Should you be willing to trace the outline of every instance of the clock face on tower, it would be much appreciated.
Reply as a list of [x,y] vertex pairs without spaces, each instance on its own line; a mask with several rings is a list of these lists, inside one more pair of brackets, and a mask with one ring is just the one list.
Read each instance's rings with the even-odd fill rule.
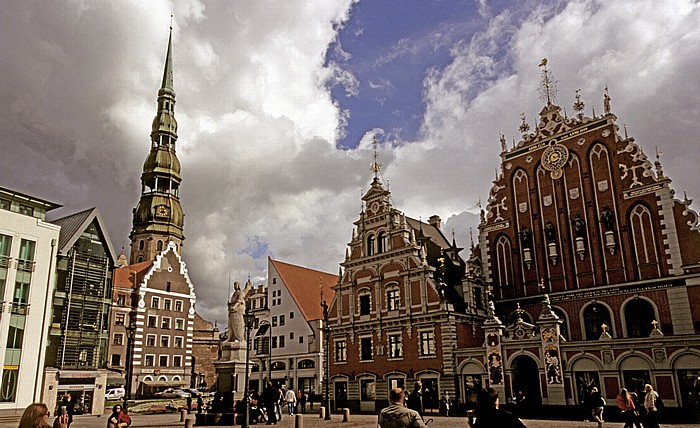
[[161,218],[168,218],[170,209],[165,205],[160,205],[155,208],[155,216]]
[[380,206],[380,204],[376,201],[371,204],[370,209],[372,212],[376,214],[379,210]]

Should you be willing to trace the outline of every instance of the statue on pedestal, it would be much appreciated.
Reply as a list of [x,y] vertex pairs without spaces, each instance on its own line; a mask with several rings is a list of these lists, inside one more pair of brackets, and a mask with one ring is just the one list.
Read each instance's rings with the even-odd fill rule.
[[234,291],[231,296],[228,306],[228,342],[245,342],[245,328],[243,315],[246,309],[246,298],[248,294],[252,289],[252,285],[248,282],[244,290],[241,290],[239,282],[234,282]]

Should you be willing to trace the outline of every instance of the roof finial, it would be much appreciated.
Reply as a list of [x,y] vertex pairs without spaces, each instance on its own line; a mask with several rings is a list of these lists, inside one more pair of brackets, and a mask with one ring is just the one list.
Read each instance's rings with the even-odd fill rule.
[[174,16],[171,12],[170,21],[170,29],[172,32],[173,26],[173,18]]
[[373,139],[372,146],[373,144],[373,161],[371,164],[371,169],[374,173],[375,180],[376,180],[378,179],[378,175],[381,169],[381,164],[377,162],[377,147],[376,134]]
[[502,131],[499,131],[500,136],[500,140],[502,152],[505,152],[507,149],[506,142],[506,138]]
[[656,156],[655,166],[656,168],[657,178],[664,178],[664,175],[660,160],[660,156],[664,155],[663,154],[663,153],[659,151],[658,146],[655,146]]
[[474,248],[473,229],[470,225],[470,242],[471,248]]
[[546,101],[548,106],[551,105],[556,95],[556,81],[552,78],[551,71],[547,69],[548,60],[547,58],[543,58],[538,66],[543,68],[542,75],[542,80],[540,84],[540,93],[542,101]]
[[626,123],[622,126],[624,127],[625,135],[625,139],[626,139],[630,138],[628,136],[627,125]]
[[521,115],[522,122],[518,129],[523,133],[523,138],[525,138],[530,128],[530,126],[526,121],[525,113],[523,111]]

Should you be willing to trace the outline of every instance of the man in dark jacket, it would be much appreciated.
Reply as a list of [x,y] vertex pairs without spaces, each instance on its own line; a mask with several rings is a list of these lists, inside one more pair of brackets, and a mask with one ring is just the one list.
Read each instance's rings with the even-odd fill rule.
[[407,402],[407,408],[417,411],[422,419],[424,411],[423,405],[422,384],[420,381],[416,381],[414,385],[414,390],[409,394]]
[[491,388],[485,388],[477,393],[477,409],[475,418],[473,413],[468,413],[468,425],[472,428],[527,428],[520,419],[509,412],[499,409],[499,397],[497,392]]
[[277,423],[276,407],[279,397],[279,391],[268,381],[261,397],[265,407],[267,414],[267,420],[266,424],[268,425]]

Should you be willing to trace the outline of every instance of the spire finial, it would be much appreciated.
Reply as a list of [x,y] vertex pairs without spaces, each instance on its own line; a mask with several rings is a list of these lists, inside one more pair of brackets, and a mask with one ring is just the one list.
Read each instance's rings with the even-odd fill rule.
[[521,114],[521,118],[522,122],[520,126],[519,125],[519,129],[523,134],[523,138],[525,138],[528,131],[529,131],[530,127],[530,126],[526,121],[525,113],[523,111]]
[[171,21],[169,38],[164,71],[161,87],[161,90],[168,89],[174,93],[173,79],[172,56],[172,14],[171,17]]
[[548,106],[551,105],[556,95],[556,82],[551,75],[551,71],[547,68],[548,60],[547,58],[543,58],[538,66],[543,68],[542,75],[542,80],[540,84],[540,93],[542,101],[546,101]]
[[574,92],[576,93],[575,97],[576,101],[573,105],[573,109],[577,112],[576,113],[577,118],[581,119],[583,115],[583,113],[582,112],[585,106],[585,103],[580,100],[580,93],[581,89],[578,89]]
[[507,149],[506,142],[506,138],[502,131],[499,131],[500,137],[501,148],[504,153]]
[[625,138],[626,139],[630,138],[628,136],[627,125],[626,123],[622,126],[624,126]]
[[470,234],[470,242],[471,248],[474,248],[473,230],[473,229],[470,225],[470,230],[469,228]]
[[172,32],[173,26],[173,18],[174,16],[171,12],[170,21],[170,29]]
[[377,162],[377,147],[376,134],[373,139],[372,146],[373,144],[373,161],[371,164],[371,169],[374,173],[375,180],[378,179],[378,175],[381,169],[381,164]]
[[609,91],[606,83],[605,89],[604,100],[604,114],[606,114],[606,115],[611,113],[610,101],[611,99],[609,95]]
[[664,178],[664,175],[662,167],[660,160],[660,156],[664,155],[663,154],[663,153],[659,151],[658,146],[655,146],[656,155],[656,159],[655,164],[657,176],[659,178]]

